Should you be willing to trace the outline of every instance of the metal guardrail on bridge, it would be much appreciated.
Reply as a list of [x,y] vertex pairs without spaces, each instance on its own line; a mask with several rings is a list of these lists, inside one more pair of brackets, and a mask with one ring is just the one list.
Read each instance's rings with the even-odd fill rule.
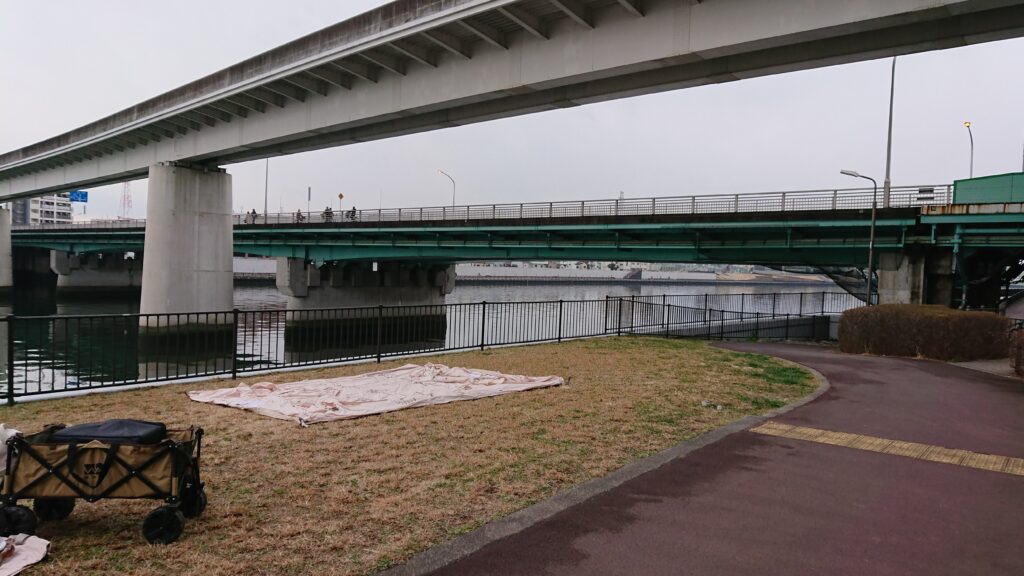
[[[621,199],[401,208],[325,211],[299,211],[287,213],[257,214],[255,218],[247,214],[232,215],[234,225],[256,224],[260,225],[309,224],[385,223],[450,221],[463,223],[467,221],[561,218],[775,212],[852,210],[869,209],[872,203],[873,188],[850,188],[843,189],[791,191],[738,194],[721,194]],[[948,205],[952,199],[952,185],[897,186],[891,189],[889,206],[896,208]],[[145,227],[145,219],[118,219],[68,224],[16,225],[13,229],[96,229]],[[882,191],[878,190],[878,204],[882,204]]]

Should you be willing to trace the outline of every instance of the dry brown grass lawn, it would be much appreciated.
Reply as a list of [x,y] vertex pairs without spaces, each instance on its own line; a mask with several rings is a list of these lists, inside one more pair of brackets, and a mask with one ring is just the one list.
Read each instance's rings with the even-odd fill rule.
[[[714,349],[701,342],[628,337],[444,355],[430,361],[530,375],[556,374],[572,378],[568,386],[410,410],[305,428],[239,410],[190,402],[186,390],[233,385],[230,381],[171,386],[4,407],[1,421],[29,433],[50,422],[80,422],[119,417],[159,420],[178,426],[197,424],[206,429],[203,464],[211,504],[202,518],[188,522],[182,539],[169,546],[148,546],[140,534],[141,519],[157,504],[151,501],[106,501],[90,505],[81,501],[69,520],[41,525],[39,534],[52,541],[51,560],[31,570],[33,575],[128,574],[162,576],[345,574],[368,574],[407,559],[417,552],[680,441],[748,415],[787,403],[812,391],[814,381],[806,372],[769,358]],[[287,381],[360,373],[380,368],[371,364],[250,378],[243,381]],[[721,410],[701,405],[704,400],[723,406]]]

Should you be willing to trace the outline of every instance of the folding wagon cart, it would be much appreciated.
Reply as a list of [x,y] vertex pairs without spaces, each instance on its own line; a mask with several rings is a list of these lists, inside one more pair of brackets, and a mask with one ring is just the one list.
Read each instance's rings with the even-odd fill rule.
[[[3,509],[0,515],[0,533],[34,533],[37,521],[63,520],[71,514],[77,498],[92,503],[105,498],[162,500],[166,503],[152,511],[142,524],[143,535],[151,543],[167,544],[176,540],[184,530],[184,519],[198,517],[206,507],[207,501],[199,465],[203,429],[196,427],[180,430],[167,430],[164,424],[131,420],[110,420],[68,427],[61,425],[48,426],[41,432],[27,436],[18,434],[8,439],[5,475],[2,490]],[[17,503],[24,499],[34,499],[34,511]]]

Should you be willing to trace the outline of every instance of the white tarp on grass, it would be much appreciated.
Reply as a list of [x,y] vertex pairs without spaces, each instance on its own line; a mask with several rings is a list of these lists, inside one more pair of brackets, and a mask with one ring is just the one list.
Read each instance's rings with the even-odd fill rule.
[[364,416],[414,407],[480,398],[563,384],[565,380],[556,376],[533,377],[504,374],[492,371],[450,367],[440,364],[408,365],[397,368],[352,376],[275,384],[266,382],[214,390],[187,392],[192,400],[250,410],[269,417],[296,421],[302,425]]

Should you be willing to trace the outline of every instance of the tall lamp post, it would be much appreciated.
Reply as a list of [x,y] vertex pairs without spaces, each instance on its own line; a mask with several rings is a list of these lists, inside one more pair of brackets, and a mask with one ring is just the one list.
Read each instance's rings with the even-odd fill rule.
[[883,184],[883,206],[887,208],[890,206],[891,198],[891,180],[890,176],[891,168],[892,146],[893,116],[894,96],[896,63],[896,58],[895,55],[892,59],[890,89],[889,112],[888,121],[887,144],[885,172],[885,176]]
[[[268,193],[269,171],[269,156],[265,162],[265,184],[264,221],[265,225],[267,223],[268,207]],[[255,220],[253,223],[256,224]]]
[[455,206],[455,200],[456,186],[454,178],[445,171],[439,169],[438,172],[446,177],[451,181],[452,185],[452,203],[453,209]]
[[967,120],[964,124],[969,134],[970,142],[970,170],[969,174],[972,179],[973,177],[974,146],[973,135],[971,129],[971,122]]
[[873,264],[876,221],[877,196],[878,186],[875,179],[851,170],[841,170],[841,174],[852,177],[866,179],[872,181],[873,185],[872,205],[869,238],[867,281],[866,305],[872,305]]

